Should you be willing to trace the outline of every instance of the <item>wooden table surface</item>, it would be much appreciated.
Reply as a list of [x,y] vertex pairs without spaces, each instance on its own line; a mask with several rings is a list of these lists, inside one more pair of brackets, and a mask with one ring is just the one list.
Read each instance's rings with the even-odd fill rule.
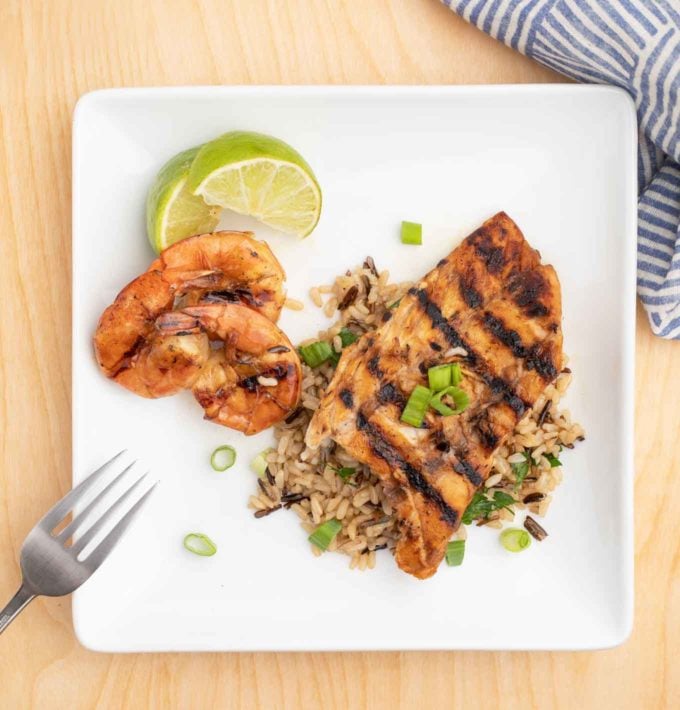
[[[0,5],[0,423],[0,599],[9,598],[20,580],[17,556],[23,537],[45,509],[68,490],[70,481],[70,365],[71,113],[79,95],[101,87],[209,84],[387,84],[553,82],[561,77],[483,36],[433,0],[4,0]],[[426,653],[103,655],[83,650],[73,635],[69,599],[40,599],[0,639],[0,705],[5,708],[338,708],[483,707],[532,708],[655,708],[680,706],[680,460],[680,344],[655,339],[639,312],[637,341],[636,516],[636,599],[634,631],[629,641],[617,649],[585,653]]]

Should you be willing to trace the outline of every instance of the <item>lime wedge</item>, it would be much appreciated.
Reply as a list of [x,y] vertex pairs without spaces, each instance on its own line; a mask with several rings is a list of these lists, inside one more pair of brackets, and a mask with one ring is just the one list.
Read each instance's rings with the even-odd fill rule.
[[205,144],[198,152],[191,167],[187,187],[194,195],[199,196],[209,205],[215,205],[252,216],[264,223],[283,232],[304,237],[311,233],[319,219],[321,208],[321,191],[311,168],[297,151],[282,141],[267,135],[251,132],[233,131]]
[[187,180],[192,163],[201,147],[197,147],[178,154],[163,166],[156,177],[148,193],[146,208],[148,238],[154,250],[158,253],[175,242],[193,235],[212,231],[219,221],[220,209],[206,203],[202,198],[195,195],[186,188]]

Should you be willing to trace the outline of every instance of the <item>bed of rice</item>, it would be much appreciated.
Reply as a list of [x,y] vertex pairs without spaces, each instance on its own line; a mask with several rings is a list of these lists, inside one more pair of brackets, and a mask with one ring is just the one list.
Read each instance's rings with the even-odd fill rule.
[[[316,450],[305,447],[304,438],[309,421],[333,375],[334,366],[328,362],[313,370],[303,363],[302,399],[300,408],[275,428],[276,448],[267,454],[268,467],[264,477],[258,479],[258,490],[248,501],[258,518],[282,509],[291,509],[297,514],[305,531],[310,534],[320,523],[335,518],[343,527],[327,549],[349,555],[351,568],[372,569],[376,563],[376,551],[393,548],[398,537],[396,520],[378,477],[334,443]],[[515,509],[526,509],[533,515],[545,517],[555,489],[562,480],[562,467],[552,467],[547,455],[559,456],[564,448],[569,449],[584,438],[583,427],[571,420],[570,412],[558,406],[571,381],[571,371],[565,367],[553,385],[549,386],[494,457],[493,469],[485,484],[490,493],[500,489],[517,499]],[[309,341],[327,340],[338,353],[342,348],[339,333],[345,326],[358,334],[375,329],[381,322],[384,311],[404,294],[410,284],[390,284],[388,271],[379,272],[369,257],[363,265],[338,277],[332,285],[312,288],[310,298],[329,317],[340,314],[332,326]],[[511,511],[502,508],[475,524],[499,529],[514,517]],[[528,452],[533,465],[517,490],[512,464],[524,461]],[[341,467],[357,468],[355,475],[345,482],[336,472]],[[461,525],[455,537],[466,538],[466,527]],[[310,545],[313,555],[323,554],[316,546]]]

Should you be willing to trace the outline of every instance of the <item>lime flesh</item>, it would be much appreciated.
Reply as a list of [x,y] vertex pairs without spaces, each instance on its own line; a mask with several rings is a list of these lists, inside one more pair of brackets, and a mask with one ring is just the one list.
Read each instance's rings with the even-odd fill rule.
[[199,148],[191,166],[186,189],[209,205],[217,206],[254,217],[264,223],[283,232],[305,237],[313,230],[319,219],[322,201],[320,188],[312,170],[299,153],[286,143],[270,136],[253,132],[235,131],[223,135]]

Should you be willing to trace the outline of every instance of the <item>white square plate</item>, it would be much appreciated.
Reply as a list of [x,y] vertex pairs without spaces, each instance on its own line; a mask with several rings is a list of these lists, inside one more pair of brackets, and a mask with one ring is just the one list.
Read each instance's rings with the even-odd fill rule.
[[[622,642],[631,629],[633,603],[632,434],[636,178],[636,120],[632,101],[620,90],[602,87],[536,85],[492,87],[229,87],[115,90],[91,93],[79,101],[74,120],[73,311],[73,449],[75,482],[121,448],[128,447],[162,481],[145,512],[104,567],[75,595],[74,624],[82,644],[103,651],[185,650],[566,649],[606,647]],[[224,214],[222,227],[252,228],[273,247],[287,272],[289,296],[306,300],[309,286],[325,282],[370,254],[398,280],[421,276],[484,220],[501,209],[507,211],[560,276],[563,290],[565,347],[576,378],[567,399],[574,416],[586,426],[587,442],[564,455],[564,480],[545,522],[551,536],[522,555],[506,554],[493,530],[472,528],[463,567],[441,569],[433,579],[421,582],[399,571],[386,552],[373,572],[352,572],[344,555],[312,556],[295,515],[283,511],[257,521],[245,505],[256,484],[247,462],[272,441],[269,432],[250,439],[202,420],[202,412],[189,393],[153,402],[135,397],[98,373],[90,341],[98,317],[123,285],[146,268],[153,256],[144,233],[145,194],[158,168],[175,153],[234,128],[271,133],[293,144],[312,164],[324,192],[323,214],[314,235],[303,241],[281,235],[240,216]],[[285,312],[280,323],[294,342],[315,333],[326,321],[308,300],[305,312]],[[207,532],[220,548],[213,558],[196,557],[183,550],[182,537],[189,531]],[[220,476],[209,467],[210,451],[227,442],[239,451],[236,466]],[[423,247],[401,246],[397,232],[402,218],[423,223]]]

